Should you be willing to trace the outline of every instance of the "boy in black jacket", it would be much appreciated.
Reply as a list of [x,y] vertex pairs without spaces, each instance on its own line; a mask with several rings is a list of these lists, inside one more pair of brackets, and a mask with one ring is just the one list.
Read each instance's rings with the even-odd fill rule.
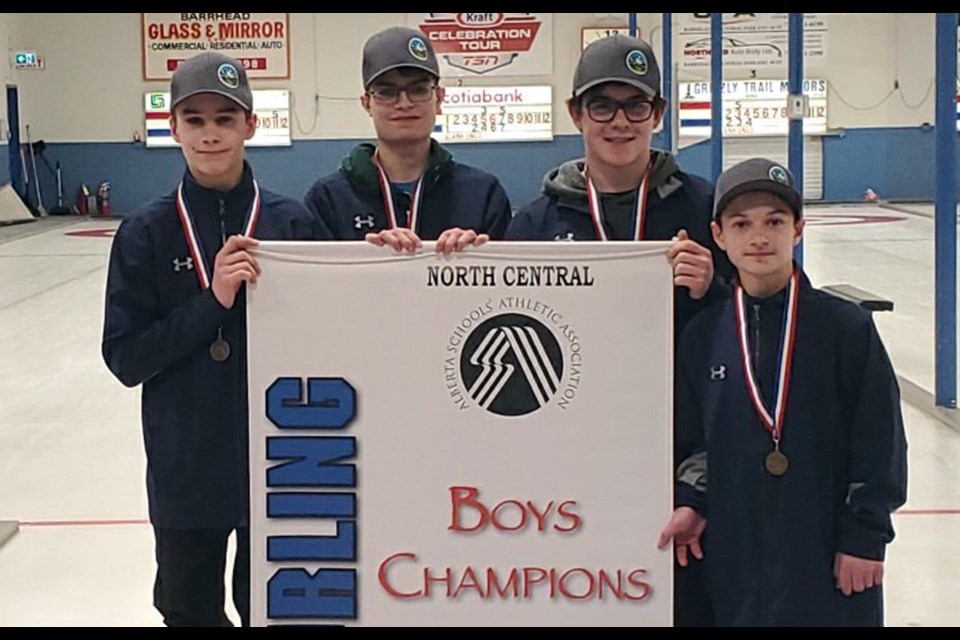
[[714,253],[718,253],[718,270],[723,277],[730,271],[725,259],[713,244],[709,229],[712,206],[712,187],[705,179],[682,172],[671,153],[651,148],[652,138],[667,105],[660,92],[660,70],[651,46],[641,39],[617,34],[597,41],[585,48],[574,74],[572,96],[568,102],[569,115],[583,136],[586,158],[570,161],[546,174],[542,196],[519,211],[507,229],[506,240],[598,241],[669,240],[675,241],[668,254],[677,287],[675,324],[678,331],[702,306],[699,301],[719,292],[714,279]]
[[[713,243],[709,229],[712,209],[712,187],[705,179],[684,173],[670,153],[652,148],[653,133],[662,119],[666,105],[660,89],[660,70],[651,45],[641,39],[617,34],[592,43],[582,53],[574,74],[572,95],[568,102],[568,112],[583,136],[586,158],[567,162],[544,177],[543,195],[519,211],[508,228],[505,239],[523,241],[596,241],[673,240],[667,255],[673,270],[675,287],[674,333],[676,337],[689,320],[713,298],[723,293],[723,286],[714,274],[729,275],[729,264]],[[676,572],[675,619],[677,626],[712,626],[713,618],[697,566]]]
[[171,194],[141,207],[122,222],[113,243],[109,264],[102,352],[107,366],[122,383],[131,387],[142,384],[142,419],[147,461],[147,480],[150,516],[155,532],[157,571],[153,601],[168,626],[231,626],[224,612],[224,575],[228,535],[238,531],[233,581],[234,601],[245,626],[248,620],[249,592],[246,347],[244,284],[256,282],[261,269],[249,251],[262,239],[310,239],[316,235],[310,214],[301,204],[260,189],[245,158],[244,143],[255,135],[256,124],[252,93],[241,63],[220,53],[204,53],[180,64],[171,82],[171,129],[182,150],[187,165],[180,186]]
[[431,138],[444,95],[437,58],[428,38],[418,30],[395,26],[374,35],[364,44],[362,105],[372,120],[377,134],[376,144],[361,144],[342,161],[339,171],[318,180],[305,195],[305,205],[337,240],[363,240],[400,250],[415,251],[423,240],[437,240],[437,252],[448,253],[492,239],[501,239],[511,216],[510,201],[495,175],[454,161],[450,152]]
[[[738,271],[733,296],[700,313],[685,330],[678,352],[677,391],[678,477],[675,514],[660,537],[661,548],[674,539],[679,562],[702,557],[718,624],[726,626],[879,626],[883,623],[882,581],[885,547],[894,537],[890,514],[906,500],[906,447],[897,381],[871,317],[859,307],[813,288],[791,255],[803,231],[802,201],[789,170],[766,159],[751,159],[734,166],[719,177],[712,234]],[[700,536],[705,527],[710,534],[701,550]]]

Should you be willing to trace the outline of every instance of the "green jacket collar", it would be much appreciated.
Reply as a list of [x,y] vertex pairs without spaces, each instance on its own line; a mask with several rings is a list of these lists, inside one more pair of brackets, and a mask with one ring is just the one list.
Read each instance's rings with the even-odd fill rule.
[[[354,148],[349,155],[342,160],[339,170],[349,181],[354,187],[361,191],[375,193],[380,193],[379,175],[373,158],[377,147],[371,143],[363,143]],[[454,163],[452,154],[439,144],[436,140],[432,140],[428,165],[424,175],[424,188],[428,190],[452,173]]]

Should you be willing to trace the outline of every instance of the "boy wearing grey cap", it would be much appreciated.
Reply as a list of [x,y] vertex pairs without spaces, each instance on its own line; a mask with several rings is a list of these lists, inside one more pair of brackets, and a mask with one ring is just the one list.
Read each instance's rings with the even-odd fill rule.
[[[803,232],[802,200],[789,170],[764,158],[739,163],[721,175],[716,186],[713,236],[737,270],[733,296],[700,313],[685,330],[678,351],[676,394],[679,469],[675,513],[659,538],[663,548],[673,539],[679,563],[686,565],[690,555],[703,560],[718,625],[730,626],[878,626],[883,624],[882,576],[885,547],[894,537],[890,514],[906,501],[906,449],[896,377],[870,315],[858,306],[815,289],[792,258]],[[701,548],[700,533],[710,532]]]
[[[542,196],[522,209],[513,219],[505,235],[508,240],[600,241],[613,240],[674,240],[667,254],[675,275],[674,326],[675,336],[709,299],[721,294],[722,286],[715,282],[714,259],[724,276],[730,268],[713,242],[709,230],[713,189],[704,179],[682,172],[672,154],[651,147],[653,133],[663,116],[666,105],[660,90],[660,70],[654,53],[647,41],[624,35],[615,35],[592,43],[582,53],[574,75],[572,96],[568,101],[568,112],[584,138],[585,158],[571,161],[549,172],[544,179]],[[679,626],[712,626],[712,614],[700,578],[700,566],[676,571],[675,588],[675,623]]]
[[568,101],[569,114],[584,138],[585,158],[571,161],[549,172],[544,179],[542,196],[522,209],[511,222],[505,238],[515,240],[675,240],[668,254],[678,289],[676,300],[676,326],[678,331],[699,308],[714,282],[714,252],[718,254],[709,233],[712,188],[705,180],[682,172],[672,154],[651,148],[652,137],[663,116],[666,103],[661,96],[659,67],[651,46],[641,39],[617,34],[592,43],[583,51],[574,75],[572,96]]
[[234,564],[233,596],[243,624],[248,622],[249,594],[246,344],[244,285],[256,282],[261,269],[250,251],[258,246],[258,239],[311,239],[317,235],[312,218],[301,204],[259,188],[245,157],[244,143],[254,136],[257,123],[253,110],[253,96],[243,66],[233,58],[212,51],[187,60],[176,69],[171,82],[170,125],[187,165],[177,190],[143,206],[124,219],[114,239],[109,263],[102,353],[107,366],[125,386],[142,385],[142,422],[147,460],[147,483],[150,518],[155,534],[156,576],[153,601],[168,626],[232,626],[224,611],[224,576],[228,536],[237,531],[237,553]]
[[366,240],[380,246],[388,245],[397,250],[416,251],[422,240],[437,240],[437,252],[446,253],[462,250],[466,246],[502,237],[512,212],[504,189],[493,175],[454,161],[450,152],[431,138],[444,95],[437,58],[426,34],[406,27],[394,27],[375,34],[364,45],[362,69],[364,92],[359,100],[376,128],[377,144],[360,144],[342,162],[338,172],[319,179],[304,197],[306,206],[337,240]]

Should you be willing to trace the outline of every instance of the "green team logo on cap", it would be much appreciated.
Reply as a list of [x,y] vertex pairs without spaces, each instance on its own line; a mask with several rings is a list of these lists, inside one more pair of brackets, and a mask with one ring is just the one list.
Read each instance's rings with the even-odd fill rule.
[[774,165],[769,171],[769,176],[771,180],[787,185],[789,185],[789,179],[788,175],[786,171],[783,167]]
[[219,66],[217,73],[219,81],[224,85],[232,89],[237,89],[240,84],[239,72],[232,64],[226,63]]
[[424,40],[418,37],[414,37],[409,41],[408,48],[412,56],[421,61],[427,61],[428,57],[428,49]]
[[627,68],[633,73],[639,76],[643,76],[647,74],[648,68],[648,63],[646,55],[641,50],[633,50],[627,55],[626,62]]

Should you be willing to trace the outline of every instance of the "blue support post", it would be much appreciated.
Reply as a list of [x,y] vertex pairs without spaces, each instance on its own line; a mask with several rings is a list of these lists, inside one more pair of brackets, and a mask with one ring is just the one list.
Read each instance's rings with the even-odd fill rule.
[[[789,13],[788,35],[789,57],[788,90],[790,95],[799,95],[804,93],[803,86],[803,64],[804,58],[803,13]],[[798,191],[803,194],[804,185],[803,136],[803,119],[789,121],[788,148],[788,166],[795,178]],[[799,265],[803,266],[803,242],[795,248],[794,256]]]
[[673,59],[672,54],[673,50],[672,37],[672,13],[663,13],[662,21],[663,71],[663,95],[667,102],[663,123],[663,138],[665,151],[674,152],[673,126],[674,115],[678,107],[673,101]]
[[723,23],[723,13],[711,13],[711,161],[711,173],[714,183],[723,171],[723,136],[722,132],[723,116],[722,84],[723,80],[723,45],[722,41]]
[[935,314],[936,318],[935,385],[935,398],[937,406],[955,409],[957,394],[957,196],[958,192],[956,168],[957,142],[957,109],[956,94],[958,13],[936,13],[936,20],[936,193],[935,248]]
[[633,37],[637,37],[638,33],[637,13],[628,13],[628,20],[629,34]]

